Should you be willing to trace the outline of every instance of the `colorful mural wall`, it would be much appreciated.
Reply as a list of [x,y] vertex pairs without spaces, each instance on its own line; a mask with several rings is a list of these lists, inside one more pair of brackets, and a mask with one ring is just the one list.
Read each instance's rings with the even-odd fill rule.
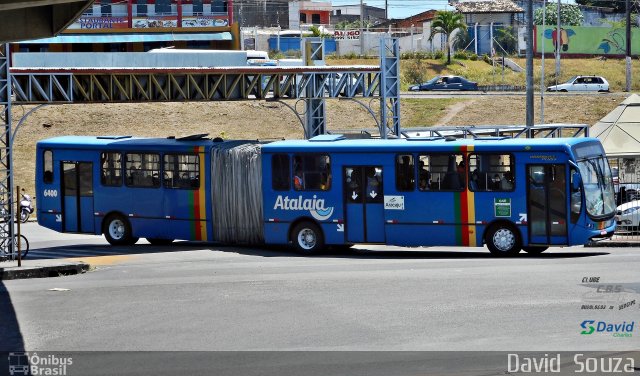
[[[625,31],[624,27],[619,28],[603,27],[581,27],[567,26],[561,29],[560,36],[560,46],[561,54],[592,55],[625,55]],[[555,27],[547,27],[543,30],[542,26],[536,26],[535,35],[535,51],[541,54],[543,42],[545,53],[553,53],[555,50],[555,43],[558,37]],[[634,27],[632,30],[632,55],[640,55],[640,28]]]

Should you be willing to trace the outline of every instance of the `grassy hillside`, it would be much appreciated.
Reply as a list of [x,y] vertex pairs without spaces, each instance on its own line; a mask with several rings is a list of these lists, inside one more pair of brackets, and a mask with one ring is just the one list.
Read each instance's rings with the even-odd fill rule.
[[[444,60],[428,59],[409,59],[401,61],[401,89],[405,90],[417,81],[424,81],[436,75],[452,74],[464,76],[482,85],[503,84],[524,86],[526,78],[525,72],[516,73],[508,69],[503,70],[499,65],[495,67],[481,60],[474,61],[468,60],[452,60],[452,64],[446,65]],[[622,91],[625,85],[625,59],[609,59],[603,60],[598,58],[582,59],[567,59],[561,59],[561,74],[558,82],[563,82],[575,75],[586,74],[603,76],[609,81],[612,91]],[[330,59],[326,62],[331,65],[378,65],[378,59]],[[545,86],[555,85],[555,60],[551,58],[545,58]],[[640,60],[636,59],[632,62],[633,91],[640,91]],[[541,59],[537,57],[534,61],[534,78],[537,90],[540,86],[541,66]],[[524,58],[512,58],[521,68],[526,68],[526,62]]]

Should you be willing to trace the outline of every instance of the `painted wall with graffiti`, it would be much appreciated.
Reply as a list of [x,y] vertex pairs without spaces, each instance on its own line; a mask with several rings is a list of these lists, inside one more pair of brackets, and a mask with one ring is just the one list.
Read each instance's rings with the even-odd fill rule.
[[[592,55],[625,55],[625,30],[623,27],[619,28],[603,27],[581,27],[567,26],[561,29],[559,37],[555,27],[547,27],[543,30],[542,26],[536,26],[535,37],[535,51],[541,54],[544,42],[544,53],[554,53],[556,40],[560,39],[560,46],[561,54]],[[640,28],[634,27],[632,30],[632,41],[636,41],[640,40]],[[632,43],[632,55],[640,55],[640,43]]]

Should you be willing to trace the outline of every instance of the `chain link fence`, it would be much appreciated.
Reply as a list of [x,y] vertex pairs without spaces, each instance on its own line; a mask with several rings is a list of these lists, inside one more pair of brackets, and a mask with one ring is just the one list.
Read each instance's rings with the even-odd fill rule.
[[617,204],[616,219],[617,225],[615,233],[612,239],[618,241],[640,241],[640,159],[632,158],[609,158],[613,174],[614,187],[616,194],[616,206]]

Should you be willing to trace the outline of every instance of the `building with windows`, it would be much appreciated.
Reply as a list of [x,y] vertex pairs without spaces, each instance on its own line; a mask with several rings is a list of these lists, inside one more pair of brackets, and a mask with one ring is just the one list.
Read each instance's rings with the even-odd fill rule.
[[233,0],[96,0],[92,6],[78,19],[56,37],[27,41],[13,45],[13,51],[26,52],[139,52],[162,47],[214,49],[240,49],[239,26],[235,23]]
[[289,16],[289,28],[295,30],[305,26],[316,25],[316,26],[323,25],[329,25],[331,20],[331,2],[317,2],[305,0],[301,1],[290,1],[288,6]]
[[[331,22],[334,25],[346,22],[350,23],[359,21],[360,19],[361,8],[360,4],[349,4],[347,5],[337,5],[332,7]],[[367,23],[374,24],[378,24],[386,20],[385,9],[367,5],[363,5],[363,18]]]

